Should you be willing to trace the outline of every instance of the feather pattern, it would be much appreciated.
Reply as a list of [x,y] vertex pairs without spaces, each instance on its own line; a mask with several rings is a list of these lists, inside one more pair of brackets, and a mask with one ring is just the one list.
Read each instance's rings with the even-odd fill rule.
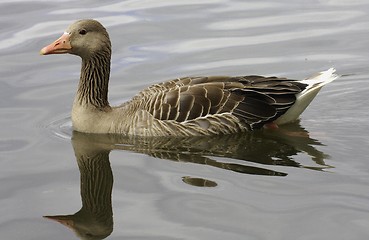
[[[200,132],[209,130],[214,124],[222,128],[227,125],[227,129],[211,130],[218,134],[223,132],[230,133],[240,131],[253,130],[262,127],[265,123],[273,121],[287,111],[289,107],[295,103],[296,95],[301,92],[306,88],[307,84],[302,84],[295,80],[283,79],[274,77],[248,76],[236,77],[219,76],[215,77],[189,77],[181,78],[159,84],[154,85],[141,92],[131,100],[130,105],[138,106],[137,110],[147,111],[147,117],[153,117],[154,121],[158,121],[165,125],[197,125]],[[234,121],[237,124],[229,124]]]

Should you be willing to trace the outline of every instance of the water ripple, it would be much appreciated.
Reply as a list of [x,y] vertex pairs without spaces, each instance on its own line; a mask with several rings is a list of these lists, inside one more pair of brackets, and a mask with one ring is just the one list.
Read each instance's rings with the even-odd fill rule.
[[72,131],[73,133],[71,118],[69,117],[65,117],[58,119],[51,122],[47,125],[46,124],[46,128],[50,131],[51,135],[55,136],[64,140],[70,140],[72,136]]
[[365,15],[365,13],[358,11],[328,11],[324,12],[314,12],[298,13],[278,15],[266,17],[256,17],[240,18],[224,20],[210,23],[208,26],[209,29],[216,30],[221,30],[226,31],[233,30],[237,30],[249,28],[266,27],[276,26],[280,25],[305,24],[317,23],[321,24],[325,23],[343,21],[347,21],[356,17]]
[[107,4],[93,8],[79,8],[67,9],[55,10],[50,13],[55,14],[66,14],[88,12],[94,11],[115,13],[118,12],[120,13],[125,12],[136,11],[146,9],[163,8],[167,8],[173,6],[179,7],[189,5],[193,5],[212,4],[222,2],[225,0],[189,0],[180,2],[176,1],[169,0],[153,1],[147,1],[127,0],[129,1],[124,1],[112,4]]
[[240,66],[264,65],[268,64],[279,63],[283,62],[284,63],[292,63],[300,60],[304,58],[313,61],[328,61],[333,58],[337,60],[337,59],[346,60],[354,59],[358,56],[355,55],[345,54],[335,53],[337,54],[316,54],[301,56],[296,56],[291,55],[270,57],[252,57],[238,58],[223,60],[217,60],[206,62],[200,64],[198,63],[188,64],[180,68],[181,70],[186,71],[194,71],[208,69],[215,69],[231,67]]
[[180,42],[173,42],[175,43],[166,42],[160,45],[157,45],[142,47],[143,50],[152,51],[170,51],[174,53],[181,53],[200,52],[218,49],[231,48],[243,46],[267,44],[273,43],[299,40],[301,39],[314,38],[346,32],[346,33],[355,30],[364,30],[369,27],[369,23],[365,24],[353,24],[346,26],[341,26],[338,28],[330,28],[332,27],[309,29],[301,29],[293,31],[282,31],[275,33],[269,33],[250,36],[216,37],[206,37],[199,39],[184,39]]

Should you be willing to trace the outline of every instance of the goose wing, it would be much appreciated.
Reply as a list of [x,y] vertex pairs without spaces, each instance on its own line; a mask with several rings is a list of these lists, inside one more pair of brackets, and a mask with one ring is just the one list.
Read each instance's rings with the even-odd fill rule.
[[189,77],[181,78],[160,84],[153,85],[139,94],[136,99],[140,99],[142,108],[149,112],[155,119],[162,120],[173,120],[180,123],[221,114],[230,114],[236,117],[247,125],[249,129],[254,129],[262,127],[265,123],[270,122],[276,119],[288,110],[295,102],[297,94],[304,90],[307,85],[294,80],[274,77],[250,76],[231,77],[221,76],[215,77]]

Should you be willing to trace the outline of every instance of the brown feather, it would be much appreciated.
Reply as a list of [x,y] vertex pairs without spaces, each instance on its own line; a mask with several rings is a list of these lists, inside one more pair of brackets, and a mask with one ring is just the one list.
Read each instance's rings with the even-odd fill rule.
[[[294,103],[296,99],[295,95],[303,90],[305,85],[292,80],[288,80],[284,78],[268,77],[254,76],[230,77],[217,76],[211,77],[187,77],[174,80],[161,84],[154,85],[141,93],[144,97],[141,101],[150,100],[151,104],[145,104],[146,110],[159,120],[174,120],[179,123],[213,115],[229,113],[233,115],[239,119],[251,129],[259,127],[268,122],[272,121],[287,111],[290,106]],[[199,124],[203,126],[208,125],[202,120]]]

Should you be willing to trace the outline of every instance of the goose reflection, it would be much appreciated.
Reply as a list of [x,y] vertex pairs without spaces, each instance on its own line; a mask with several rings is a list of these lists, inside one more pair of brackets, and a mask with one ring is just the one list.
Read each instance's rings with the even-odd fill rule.
[[[301,167],[319,170],[323,170],[330,167],[323,162],[328,156],[315,147],[323,144],[318,141],[309,137],[309,133],[296,122],[276,130],[257,131],[245,134],[207,137],[175,138],[153,138],[125,137],[118,135],[98,135],[73,132],[72,142],[80,173],[80,181],[82,209],[71,215],[44,216],[47,218],[54,220],[70,228],[82,239],[103,239],[110,235],[113,230],[113,217],[111,197],[113,184],[113,175],[109,160],[109,152],[116,149],[132,151],[146,154],[158,158],[181,162],[190,162],[196,164],[201,164],[232,171],[239,173],[278,176],[285,176],[288,174],[271,169],[276,165],[294,167]],[[205,187],[213,187],[218,186],[216,182],[199,177],[184,176],[181,181],[191,185]],[[310,157],[317,167],[304,166],[294,159],[297,154],[304,154]]]
[[110,165],[109,156],[110,149],[98,143],[96,143],[86,135],[74,134],[72,141],[74,150],[80,173],[80,189],[82,204],[82,208],[74,214],[68,215],[44,216],[46,218],[54,220],[64,225],[73,230],[80,239],[103,239],[110,235],[113,230],[113,216],[111,199],[113,183],[113,177],[112,170]]
[[[324,160],[329,156],[315,148],[322,145],[319,141],[309,137],[309,132],[300,126],[299,121],[295,123],[283,126],[283,129],[255,131],[248,133],[230,135],[181,138],[172,138],[168,137],[154,138],[126,137],[110,135],[99,136],[95,136],[97,141],[111,144],[111,149],[119,149],[143,153],[157,158],[182,162],[189,162],[197,164],[202,164],[242,173],[250,174],[280,176],[286,176],[287,173],[275,171],[271,167],[277,165],[281,166],[298,167],[319,170],[323,170],[331,167],[325,164]],[[315,166],[301,164],[297,159],[298,154],[305,155],[312,160]],[[270,164],[271,168],[265,168]]]

